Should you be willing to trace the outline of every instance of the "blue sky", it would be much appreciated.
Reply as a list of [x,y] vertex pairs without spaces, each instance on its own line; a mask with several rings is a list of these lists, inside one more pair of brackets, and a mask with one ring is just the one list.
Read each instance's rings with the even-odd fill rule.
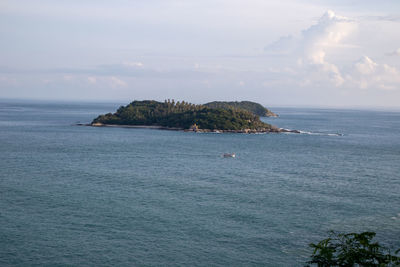
[[317,1],[287,0],[275,1],[253,0],[216,0],[192,1],[188,0],[106,1],[12,1],[2,0],[0,6],[0,98],[12,98],[60,100],[119,101],[127,102],[135,99],[153,99],[160,100],[171,98],[198,103],[214,100],[255,100],[265,105],[282,106],[393,107],[400,108],[400,6],[400,1]]

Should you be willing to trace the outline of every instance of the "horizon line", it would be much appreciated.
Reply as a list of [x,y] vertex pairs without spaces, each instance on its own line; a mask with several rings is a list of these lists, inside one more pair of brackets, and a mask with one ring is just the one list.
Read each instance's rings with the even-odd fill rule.
[[[27,102],[34,102],[38,103],[42,102],[49,103],[49,102],[75,104],[83,103],[88,104],[114,104],[125,105],[135,100],[143,101],[144,100],[153,100],[161,102],[166,99],[161,100],[153,99],[133,99],[129,100],[125,99],[115,99],[109,100],[99,99],[95,100],[91,99],[61,99],[57,98],[53,99],[35,98],[20,98],[16,97],[12,98],[6,98],[0,97],[0,103],[9,101],[14,103],[18,102],[22,103]],[[384,106],[362,105],[344,105],[340,106],[334,105],[324,105],[302,104],[271,104],[259,103],[267,108],[302,108],[325,109],[330,109],[353,110],[368,110],[385,111],[389,111],[400,112],[400,107],[392,106]],[[247,101],[256,102],[249,100],[219,100],[211,100],[214,101]],[[189,103],[198,104],[204,104],[199,102],[192,102],[188,101]],[[204,103],[211,102],[212,101],[208,101]],[[182,101],[181,99],[176,101]]]

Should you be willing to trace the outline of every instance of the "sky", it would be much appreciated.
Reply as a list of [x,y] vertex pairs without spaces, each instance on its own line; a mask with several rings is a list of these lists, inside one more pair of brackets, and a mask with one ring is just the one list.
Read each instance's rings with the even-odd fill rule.
[[184,0],[116,0],[112,1],[98,0],[0,0],[0,99],[24,99],[108,102],[129,102],[133,100],[155,99],[161,101],[165,99],[185,100],[194,103],[202,103],[215,100],[246,100],[255,101],[267,106],[369,107],[400,108],[400,0],[283,0],[277,1],[255,0],[204,0],[200,1]]

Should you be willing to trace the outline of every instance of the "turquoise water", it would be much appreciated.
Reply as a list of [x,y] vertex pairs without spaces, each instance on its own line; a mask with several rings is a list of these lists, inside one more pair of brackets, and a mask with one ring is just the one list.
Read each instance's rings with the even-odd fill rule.
[[[350,231],[376,230],[378,240],[393,248],[400,248],[400,112],[279,108],[272,109],[281,116],[265,120],[280,127],[302,130],[313,134],[200,134],[147,129],[99,128],[72,126],[76,122],[89,122],[99,114],[114,111],[119,105],[108,104],[22,103],[1,101],[0,109],[0,265],[37,265],[60,266],[64,265],[119,266],[145,265],[216,266],[302,266],[311,252],[307,245],[327,236],[327,230]],[[237,158],[222,158],[221,153],[236,152]]]

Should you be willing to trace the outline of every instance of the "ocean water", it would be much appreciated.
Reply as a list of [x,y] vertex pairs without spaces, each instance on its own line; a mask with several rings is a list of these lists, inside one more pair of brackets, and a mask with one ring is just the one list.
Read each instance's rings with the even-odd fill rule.
[[[201,134],[149,129],[97,128],[72,125],[78,122],[89,122],[99,114],[115,111],[119,104],[9,102],[2,100],[0,104],[0,266],[161,266],[303,266],[313,251],[307,245],[326,237],[329,230],[346,231],[376,231],[378,241],[392,248],[400,248],[400,112],[354,110],[275,108],[280,117],[264,120],[280,127],[303,130],[303,134]],[[222,153],[236,152],[237,158],[222,158]]]

